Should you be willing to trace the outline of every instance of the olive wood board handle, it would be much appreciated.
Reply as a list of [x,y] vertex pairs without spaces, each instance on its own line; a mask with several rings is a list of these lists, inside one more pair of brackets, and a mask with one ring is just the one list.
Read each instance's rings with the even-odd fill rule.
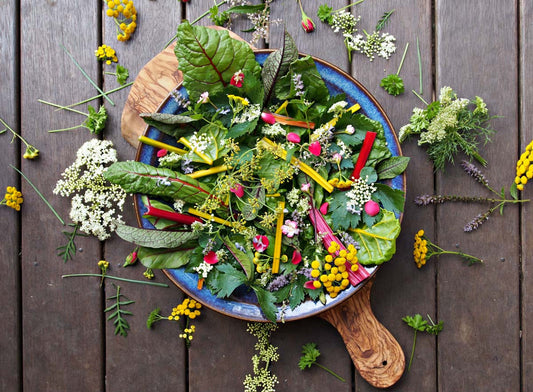
[[[379,388],[386,388],[397,382],[403,373],[405,366],[405,359],[401,347],[388,330],[375,318],[370,305],[370,293],[373,281],[369,281],[356,293],[344,302],[320,315],[337,329],[344,341],[354,364],[362,377],[372,385]],[[171,45],[157,55],[141,69],[132,86],[123,110],[121,121],[121,131],[122,135],[128,143],[137,149],[140,137],[147,126],[138,114],[156,112],[160,105],[168,96],[183,80],[181,73],[177,70],[178,63],[174,53],[174,45]],[[230,32],[233,37],[240,38],[236,35]]]

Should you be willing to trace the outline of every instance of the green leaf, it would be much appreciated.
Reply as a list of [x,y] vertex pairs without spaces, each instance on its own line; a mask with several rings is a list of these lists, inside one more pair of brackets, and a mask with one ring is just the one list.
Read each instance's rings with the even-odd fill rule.
[[190,129],[184,125],[195,121],[196,120],[188,116],[184,116],[175,114],[161,113],[141,113],[140,116],[147,124],[152,126],[164,133],[177,139],[186,134]]
[[391,74],[381,79],[380,86],[384,88],[387,93],[393,96],[401,95],[404,91],[404,83],[401,77],[395,74]]
[[518,200],[518,194],[517,185],[514,181],[511,186],[509,191],[511,196],[514,200]]
[[390,18],[395,11],[394,8],[393,10],[386,12],[383,15],[378,22],[375,28],[375,31],[379,31],[389,22]]
[[256,5],[244,5],[234,6],[229,8],[224,12],[230,13],[243,14],[247,14],[260,12],[264,10],[266,6],[264,5],[266,4],[258,4]]
[[163,318],[162,317],[160,314],[160,308],[156,308],[150,313],[147,319],[146,324],[147,328],[150,329],[152,328],[153,324]]
[[425,331],[428,323],[423,318],[420,314],[416,314],[415,316],[405,316],[405,317],[401,319],[408,324],[411,328],[415,329],[415,331]]
[[121,86],[125,84],[129,76],[129,72],[128,69],[119,64],[117,64],[116,71],[116,75],[117,81]]
[[234,268],[231,264],[226,263],[220,264],[221,263],[217,264],[216,269],[219,273],[217,275],[214,279],[210,280],[210,287],[212,291],[217,297],[222,298],[230,296],[236,288],[243,284],[247,281],[245,274],[241,272]]
[[[203,203],[207,197],[211,195],[211,189],[206,185],[183,174],[164,168],[156,168],[150,165],[139,162],[129,161],[123,162],[115,162],[108,168],[104,174],[105,178],[112,183],[120,185],[127,193],[140,193],[149,195],[167,197],[173,199],[183,199],[192,204],[197,203]],[[166,180],[170,182],[168,186],[163,184],[161,180]]]
[[263,106],[267,105],[274,90],[275,85],[279,78],[285,75],[288,71],[291,63],[298,59],[298,51],[295,42],[286,29],[284,35],[284,40],[282,48],[270,54],[265,61],[261,73],[265,92]]
[[147,268],[158,269],[170,269],[179,268],[185,265],[189,262],[194,249],[192,247],[188,249],[167,249],[169,248],[158,249],[147,247],[139,247],[137,254],[141,264]]
[[410,157],[400,156],[393,156],[381,162],[376,166],[376,170],[378,175],[379,180],[391,179],[401,174],[405,171],[410,160]]
[[400,225],[399,221],[391,211],[383,210],[383,219],[370,228],[365,226],[361,229],[357,228],[351,230],[355,239],[360,245],[360,249],[357,254],[359,262],[363,265],[378,265],[389,260],[394,255],[396,248],[396,239],[400,232]]
[[405,200],[403,191],[398,189],[394,189],[384,184],[380,183],[376,183],[373,185],[377,188],[377,192],[373,193],[373,198],[376,198],[382,205],[385,210],[387,210],[398,213],[403,212],[404,208]]
[[332,14],[333,8],[328,6],[327,4],[323,4],[319,6],[317,13],[317,15],[322,22],[326,23],[331,25],[333,21],[333,17]]
[[295,284],[292,289],[290,293],[289,300],[289,305],[292,310],[293,310],[303,302],[305,298],[305,293],[303,285],[303,282],[297,282],[300,284]]
[[321,354],[317,347],[315,343],[308,343],[303,345],[302,350],[302,356],[299,361],[299,368],[302,370],[309,368],[315,363],[317,359]]
[[275,304],[276,299],[273,293],[262,288],[254,285],[252,288],[256,295],[261,309],[265,316],[269,321],[276,322],[277,308]]
[[[205,138],[207,141],[207,147],[202,153],[214,161],[224,156],[228,153],[229,149],[223,145],[223,141],[226,135],[226,130],[214,124],[210,123],[205,125],[196,133],[199,138]],[[196,155],[192,155],[192,161],[197,162],[204,163],[203,159]]]
[[301,58],[291,63],[290,68],[290,72],[286,75],[280,78],[280,83],[276,84],[275,89],[275,93],[278,98],[282,100],[292,98],[295,92],[292,79],[295,74],[301,75],[301,81],[303,82],[305,94],[305,99],[320,103],[324,103],[328,101],[329,95],[329,91],[317,69],[313,59],[309,56]]
[[198,234],[191,231],[167,231],[139,228],[120,224],[117,226],[116,231],[117,235],[124,240],[139,246],[144,246],[154,248],[177,248],[185,244],[198,238]]
[[107,119],[107,113],[105,108],[102,104],[99,108],[98,112],[89,104],[88,109],[89,114],[87,118],[82,124],[82,126],[86,127],[91,133],[95,134],[99,134],[105,127]]
[[348,197],[346,196],[346,192],[337,192],[333,194],[330,200],[330,204],[329,209],[331,212],[332,228],[335,230],[341,229],[346,230],[351,227],[355,228],[359,225],[361,218],[361,214],[353,214],[346,210],[346,204],[348,201]]
[[235,139],[241,136],[252,133],[256,127],[259,119],[255,119],[250,122],[246,122],[234,124],[229,130],[226,136],[227,139]]
[[239,250],[235,245],[234,241],[225,236],[223,239],[224,244],[232,254],[233,256],[241,266],[245,273],[247,280],[251,280],[253,278],[255,269],[253,261],[253,256],[246,252]]
[[[161,230],[168,230],[180,228],[183,228],[183,225],[173,221],[167,219],[144,215],[143,218],[147,219],[156,229]],[[156,200],[150,199],[144,195],[140,198],[145,206],[150,205],[155,208],[170,212],[175,212],[175,210],[171,207],[166,204]]]
[[185,21],[179,25],[177,35],[177,43],[175,51],[179,64],[179,68],[183,73],[183,85],[188,92],[192,103],[196,102],[203,92],[208,92],[211,96],[222,91],[224,86],[228,85],[233,75],[238,71],[254,73],[260,72],[260,67],[250,46],[245,42],[230,38],[228,30],[216,30],[200,26],[192,26],[189,22]]
[[344,131],[348,125],[353,126],[355,133],[351,135],[343,133],[336,136],[347,146],[354,146],[361,145],[365,137],[367,131],[371,131],[379,133],[383,131],[383,126],[377,121],[371,119],[360,113],[352,113],[347,111],[340,117],[335,126],[336,130],[340,131]]

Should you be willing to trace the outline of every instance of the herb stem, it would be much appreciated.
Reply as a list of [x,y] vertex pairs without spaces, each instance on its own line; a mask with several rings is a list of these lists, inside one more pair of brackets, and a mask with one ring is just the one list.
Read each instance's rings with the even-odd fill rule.
[[66,128],[51,130],[47,131],[50,133],[55,133],[72,130],[80,128],[84,128],[84,126],[80,124],[81,125],[78,125]]
[[10,167],[20,174],[29,184],[41,198],[49,208],[54,214],[59,221],[60,221],[63,226],[65,225],[65,222],[44,196],[37,188],[28,178],[24,173],[12,165],[10,165]]
[[98,277],[107,279],[111,279],[121,281],[148,285],[160,287],[169,287],[167,284],[161,283],[144,281],[128,279],[124,278],[117,277],[105,274],[87,273],[82,273],[78,274],[72,274],[62,275],[62,278],[77,277]]
[[361,0],[357,1],[348,5],[338,9],[332,12],[339,12],[344,10],[352,6],[355,6],[363,2],[365,0]]
[[418,59],[419,75],[419,92],[421,96],[423,94],[423,90],[422,85],[423,87],[422,68],[422,64],[420,50],[419,41],[418,36],[416,41],[417,43],[417,55]]
[[399,75],[400,72],[404,62],[409,45],[409,43],[406,43],[406,45],[403,54],[400,64],[396,73],[396,75]]
[[63,109],[76,113],[83,115],[87,117],[88,117],[88,114],[84,113],[84,112],[57,104],[40,99],[38,99],[38,102],[51,106],[61,109]]
[[345,379],[340,376],[331,370],[324,366],[316,362],[314,362],[314,366],[315,365],[326,371],[337,378],[338,379],[343,382],[345,382]]
[[410,371],[410,370],[414,356],[415,349],[416,343],[417,334],[417,330],[415,328],[414,333],[414,335],[412,349],[408,366],[408,369],[406,370]]
[[[67,110],[72,107],[76,106],[93,101],[94,100],[103,97],[103,94],[99,94],[97,95],[86,99],[82,101],[65,106],[63,106],[57,110],[67,109]],[[135,82],[130,82],[128,83],[123,85],[115,88],[104,93],[108,94],[116,92],[124,88],[131,86]]]
[[429,105],[424,99],[421,95],[420,95],[414,90],[411,91],[416,95],[414,96],[417,96],[426,106]]
[[7,130],[8,130],[14,135],[12,141],[16,135],[28,148],[30,145],[21,135],[16,132],[1,118],[0,119],[0,124],[1,122],[3,126],[5,126]]
[[61,47],[80,71],[96,89],[97,91],[101,93],[106,100],[112,105],[116,105],[114,103],[98,86],[89,76],[83,69],[72,55],[66,48],[63,44],[60,44]]

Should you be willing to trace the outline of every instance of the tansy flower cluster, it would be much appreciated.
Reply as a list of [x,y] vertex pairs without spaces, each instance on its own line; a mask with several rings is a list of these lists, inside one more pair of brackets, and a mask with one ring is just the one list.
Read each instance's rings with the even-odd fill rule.
[[[132,0],[111,0],[107,2],[106,16],[114,18],[117,28],[117,40],[122,41],[127,41],[136,29],[137,12]],[[119,19],[122,14],[123,18]]]
[[415,238],[413,254],[414,260],[418,268],[420,268],[426,264],[426,256],[428,251],[427,246],[427,240],[423,238],[424,234],[424,230],[419,230],[415,235],[414,240]]
[[533,139],[526,147],[525,151],[517,162],[516,167],[516,174],[515,181],[518,190],[522,191],[525,185],[533,176],[533,165],[530,164],[533,162]]
[[107,65],[109,65],[113,62],[118,62],[118,59],[116,55],[116,51],[111,47],[104,44],[104,45],[99,46],[95,51],[95,55],[99,61],[105,61]]
[[3,199],[0,203],[0,205],[5,205],[14,209],[19,212],[21,208],[20,206],[23,202],[22,193],[15,188],[16,187],[9,186],[6,188],[6,192],[5,195]]
[[311,264],[311,276],[316,279],[312,283],[314,288],[317,289],[324,287],[331,297],[335,298],[338,294],[349,286],[347,267],[348,264],[353,272],[357,271],[359,267],[357,263],[357,249],[351,244],[349,244],[347,250],[341,249],[337,242],[333,241],[328,249],[329,254],[325,256],[323,264],[318,260],[314,260]]

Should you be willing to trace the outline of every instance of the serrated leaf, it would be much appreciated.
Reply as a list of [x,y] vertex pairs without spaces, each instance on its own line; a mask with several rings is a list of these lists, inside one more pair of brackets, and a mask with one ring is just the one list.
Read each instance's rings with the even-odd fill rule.
[[298,284],[294,285],[291,291],[289,298],[289,305],[292,310],[293,310],[303,302],[305,298],[305,294],[303,286],[303,284]]
[[156,249],[148,247],[140,247],[137,252],[138,257],[142,265],[147,268],[158,269],[167,269],[180,268],[188,263],[195,248],[183,249]]
[[410,157],[400,156],[393,156],[379,163],[376,167],[376,171],[378,175],[379,180],[391,179],[401,174],[405,171],[410,160]]
[[179,64],[179,68],[183,74],[183,85],[189,94],[191,101],[195,103],[203,92],[208,92],[211,96],[222,91],[224,86],[228,85],[233,75],[238,71],[254,73],[258,73],[260,69],[252,49],[247,43],[231,38],[227,30],[216,30],[200,26],[192,26],[187,20],[178,25],[177,42],[175,51]]
[[166,231],[140,228],[119,224],[121,225],[117,225],[116,232],[118,236],[124,240],[132,243],[136,245],[154,248],[177,248],[197,239],[199,234],[191,231]]
[[400,225],[398,220],[395,216],[393,212],[385,210],[381,221],[380,221],[370,228],[365,226],[362,228],[349,229],[354,233],[355,240],[360,244],[360,248],[357,254],[358,260],[362,265],[378,265],[389,260],[394,255],[396,248],[396,239],[400,232]]
[[413,318],[413,316],[405,316],[405,317],[401,319],[408,324],[411,327],[417,331],[425,331],[428,323],[423,318],[420,314],[416,314]]
[[260,287],[252,286],[253,291],[254,290],[258,300],[258,302],[262,311],[265,316],[269,321],[276,322],[277,306],[276,308],[275,302],[276,298],[272,293]]
[[375,183],[374,186],[378,189],[373,195],[382,205],[383,209],[398,213],[403,212],[405,203],[404,192],[401,190],[392,188],[384,184],[380,183]]
[[286,29],[284,35],[284,40],[282,48],[270,54],[265,61],[261,72],[262,76],[265,93],[264,97],[263,106],[267,105],[272,95],[276,83],[278,79],[286,74],[289,70],[290,64],[298,58],[298,51],[295,42]]
[[216,265],[216,269],[219,273],[216,278],[210,281],[210,286],[212,290],[215,295],[220,298],[224,298],[230,296],[236,288],[245,283],[247,279],[246,278],[245,274],[235,269],[232,265],[227,263]]
[[[191,178],[183,174],[164,168],[156,168],[150,165],[139,162],[129,161],[123,162],[115,162],[108,168],[104,174],[105,178],[112,183],[120,185],[127,193],[140,193],[149,195],[167,197],[173,199],[182,199],[186,200],[192,204],[196,203],[202,204],[211,193],[211,188],[207,185]],[[170,185],[163,185],[162,180],[170,181]]]

